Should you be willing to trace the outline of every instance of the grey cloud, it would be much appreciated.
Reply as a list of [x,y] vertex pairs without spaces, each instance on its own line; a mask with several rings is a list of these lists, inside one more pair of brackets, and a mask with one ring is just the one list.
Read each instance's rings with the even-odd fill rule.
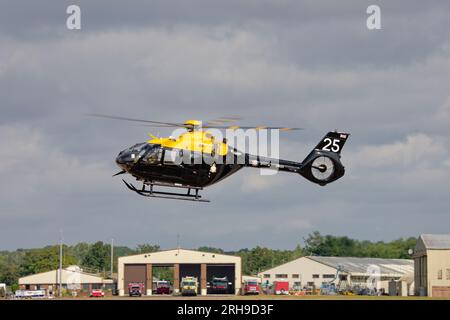
[[[303,1],[194,1],[138,3],[113,1],[81,1],[84,29],[72,32],[65,29],[65,1],[40,1],[38,5],[13,0],[0,13],[0,151],[2,183],[0,187],[0,225],[9,227],[0,234],[3,248],[38,246],[55,241],[62,227],[68,242],[104,240],[114,237],[118,243],[133,245],[144,242],[153,242],[172,248],[179,232],[184,246],[215,245],[229,249],[260,244],[277,247],[293,247],[312,230],[372,239],[389,239],[425,232],[446,232],[448,205],[446,192],[449,188],[449,140],[450,98],[448,86],[450,38],[447,20],[450,5],[441,2],[425,3],[415,1],[381,2],[384,30],[371,32],[365,29],[365,8],[369,2]],[[281,157],[301,161],[327,130],[338,128],[352,133],[342,157],[348,174],[341,180],[324,188],[310,184],[299,176],[280,173],[276,176],[260,177],[257,170],[244,171],[204,191],[213,202],[207,205],[143,199],[126,191],[119,178],[110,177],[117,170],[113,159],[122,148],[147,139],[146,131],[167,136],[169,131],[86,117],[84,113],[106,113],[161,120],[210,119],[226,114],[241,114],[246,124],[268,124],[307,127],[306,131],[281,135]]]

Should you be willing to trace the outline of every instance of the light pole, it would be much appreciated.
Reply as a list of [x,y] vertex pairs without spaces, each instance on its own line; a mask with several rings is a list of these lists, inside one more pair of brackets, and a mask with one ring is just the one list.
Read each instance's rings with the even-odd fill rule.
[[111,242],[111,259],[110,264],[111,262],[110,276],[112,280],[113,278],[113,252],[114,244],[114,240],[112,237]]
[[61,228],[60,233],[60,243],[59,262],[59,297],[62,298],[62,259],[63,247],[62,249],[63,243],[63,232]]

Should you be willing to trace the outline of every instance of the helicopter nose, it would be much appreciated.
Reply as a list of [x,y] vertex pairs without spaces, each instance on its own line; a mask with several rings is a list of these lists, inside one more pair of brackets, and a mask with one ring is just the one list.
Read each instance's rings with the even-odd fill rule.
[[127,149],[122,151],[121,151],[116,158],[116,161],[117,165],[123,169],[125,169],[129,166],[132,161],[131,152]]

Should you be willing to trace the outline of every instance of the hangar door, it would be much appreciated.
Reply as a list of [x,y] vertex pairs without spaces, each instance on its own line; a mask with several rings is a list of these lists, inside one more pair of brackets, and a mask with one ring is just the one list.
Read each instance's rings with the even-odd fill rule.
[[146,265],[144,264],[125,264],[124,269],[124,288],[125,294],[129,294],[128,288],[128,284],[134,282],[139,283],[143,283],[144,285],[144,294],[147,290],[146,285]]
[[433,286],[432,289],[432,296],[435,297],[450,297],[450,286]]
[[[228,281],[232,283],[229,289],[228,290],[227,294],[234,294],[235,290],[236,277],[235,272],[235,265],[233,264],[208,264],[207,267],[207,282],[210,283],[214,277],[220,278],[227,277]],[[212,289],[208,288],[208,294],[212,293]]]

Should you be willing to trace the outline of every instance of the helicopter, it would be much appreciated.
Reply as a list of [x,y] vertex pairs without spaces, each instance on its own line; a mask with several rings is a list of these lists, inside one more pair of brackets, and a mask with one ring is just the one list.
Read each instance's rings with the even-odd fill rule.
[[204,188],[219,182],[245,167],[276,169],[283,172],[295,173],[320,186],[324,186],[342,177],[345,173],[345,169],[340,160],[342,149],[350,134],[345,132],[331,131],[326,134],[302,162],[298,162],[261,156],[243,152],[229,145],[226,138],[219,140],[207,129],[253,129],[257,130],[266,129],[277,129],[281,131],[300,130],[304,128],[270,127],[226,126],[217,124],[235,121],[238,117],[223,117],[216,120],[204,123],[198,120],[188,120],[182,123],[146,120],[100,114],[89,114],[90,116],[129,121],[139,122],[151,127],[184,128],[184,132],[177,137],[159,137],[149,134],[151,139],[145,142],[137,143],[130,147],[120,151],[115,161],[121,170],[112,176],[129,174],[142,183],[140,188],[122,179],[127,188],[142,196],[159,198],[205,202],[211,202],[200,195],[200,191]]

